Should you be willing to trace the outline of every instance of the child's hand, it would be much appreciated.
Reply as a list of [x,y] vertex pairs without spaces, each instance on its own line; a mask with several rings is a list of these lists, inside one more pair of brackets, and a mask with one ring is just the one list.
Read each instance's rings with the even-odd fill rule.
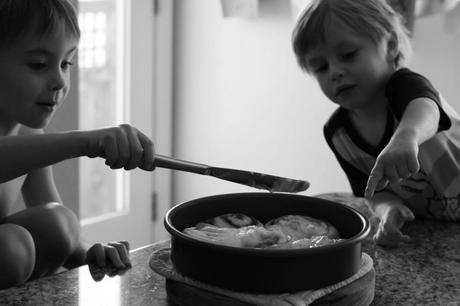
[[418,159],[418,144],[414,141],[413,137],[408,136],[406,137],[398,136],[400,137],[393,137],[389,144],[385,147],[377,158],[376,162],[370,174],[365,191],[365,197],[369,198],[372,197],[375,191],[383,189],[390,183],[396,183],[411,176],[419,171],[420,167]]
[[128,171],[137,167],[149,171],[154,170],[154,146],[151,140],[141,132],[128,124],[124,124],[117,127],[107,128],[85,132],[85,136],[87,140],[84,154],[89,157],[101,157],[105,159],[105,163],[113,169],[123,168]]
[[105,275],[112,276],[124,274],[131,266],[131,262],[129,256],[129,243],[126,241],[118,241],[105,244],[98,243],[93,245],[87,252],[86,261],[92,276],[95,281],[99,281],[103,279]]
[[401,229],[405,223],[405,222],[414,220],[414,216],[411,210],[407,207],[403,205],[390,207],[381,218],[378,229],[376,233],[373,238],[376,243],[383,246],[392,247],[397,247],[400,243],[409,241],[410,237],[402,233]]

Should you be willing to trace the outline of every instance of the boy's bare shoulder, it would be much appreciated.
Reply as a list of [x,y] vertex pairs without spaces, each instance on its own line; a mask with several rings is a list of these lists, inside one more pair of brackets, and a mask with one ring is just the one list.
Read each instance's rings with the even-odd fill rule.
[[43,129],[35,129],[22,125],[19,130],[18,135],[35,135],[44,134],[44,133]]

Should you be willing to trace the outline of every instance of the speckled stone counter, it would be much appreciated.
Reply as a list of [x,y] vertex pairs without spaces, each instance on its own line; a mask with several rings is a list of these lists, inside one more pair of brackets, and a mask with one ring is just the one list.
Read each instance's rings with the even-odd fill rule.
[[371,232],[363,244],[363,250],[373,258],[376,272],[375,299],[372,305],[439,305],[460,306],[460,223],[432,221],[428,220],[416,220],[404,226],[403,232],[411,237],[411,241],[395,249],[383,248],[375,245],[372,239],[378,225],[378,219],[373,216],[363,198],[356,198],[344,193],[338,193],[318,196],[327,199],[346,204],[362,212],[371,221]]
[[[319,196],[352,206],[368,217],[372,225],[372,232],[363,244],[363,250],[373,258],[376,275],[375,297],[372,305],[439,305],[460,306],[460,223],[453,223],[417,220],[405,226],[404,232],[411,236],[412,240],[396,249],[386,249],[375,245],[372,240],[377,223],[367,207],[364,199],[350,196],[346,194],[329,194]],[[93,280],[86,266],[33,281],[21,286],[0,291],[0,305],[130,305],[172,306],[168,302],[165,290],[165,279],[150,269],[148,263],[150,255],[156,250],[169,246],[169,242],[165,241],[144,247],[131,252],[133,267],[122,276],[106,277],[98,283]]]

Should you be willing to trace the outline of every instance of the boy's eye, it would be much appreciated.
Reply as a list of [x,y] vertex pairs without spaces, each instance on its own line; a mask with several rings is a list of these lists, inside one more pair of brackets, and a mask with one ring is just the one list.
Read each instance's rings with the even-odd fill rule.
[[353,50],[353,51],[343,53],[342,56],[343,59],[350,59],[354,58],[357,53],[357,50]]
[[322,64],[324,65],[321,65],[314,67],[313,71],[316,73],[320,73],[326,71],[327,69],[327,64]]
[[31,62],[27,64],[29,68],[33,69],[34,70],[40,70],[45,69],[47,65],[45,64],[47,63],[41,62]]
[[64,61],[61,66],[63,66],[61,67],[65,70],[70,69],[73,64],[71,61]]

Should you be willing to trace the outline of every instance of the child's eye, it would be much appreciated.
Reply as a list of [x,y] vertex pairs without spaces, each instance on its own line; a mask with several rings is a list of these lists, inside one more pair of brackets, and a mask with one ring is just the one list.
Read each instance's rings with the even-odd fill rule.
[[350,59],[354,58],[357,53],[357,50],[352,50],[354,51],[347,52],[343,54],[342,53],[342,58],[345,59]]
[[314,72],[316,73],[320,73],[326,71],[327,69],[327,65],[325,64],[323,65],[321,65],[314,68]]
[[61,66],[62,66],[63,69],[66,70],[70,69],[73,64],[71,61],[64,61]]
[[47,63],[41,62],[31,62],[27,64],[29,68],[33,69],[34,70],[41,70],[45,69],[47,65],[45,64]]

